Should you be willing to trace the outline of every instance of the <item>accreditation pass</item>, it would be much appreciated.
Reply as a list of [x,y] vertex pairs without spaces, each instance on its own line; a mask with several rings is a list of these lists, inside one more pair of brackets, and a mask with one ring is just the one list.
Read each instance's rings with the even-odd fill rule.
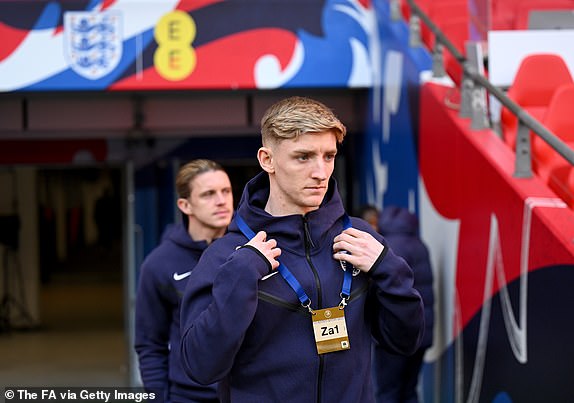
[[349,341],[344,314],[344,310],[337,307],[315,310],[313,317],[312,315],[314,332],[318,354],[322,354],[332,352],[350,349]]

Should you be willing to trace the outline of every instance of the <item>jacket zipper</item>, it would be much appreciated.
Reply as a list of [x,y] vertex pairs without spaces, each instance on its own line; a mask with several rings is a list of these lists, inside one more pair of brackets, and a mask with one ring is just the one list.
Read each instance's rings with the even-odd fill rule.
[[308,263],[313,273],[317,290],[317,309],[322,309],[322,297],[320,280],[318,274],[311,261],[310,255],[310,251],[314,246],[313,242],[310,236],[310,230],[309,232],[308,222],[305,216],[303,216],[304,234],[305,240],[304,245],[305,243],[305,256]]
[[[307,220],[305,216],[303,216],[305,254],[306,259],[313,273],[317,289],[317,309],[322,309],[322,301],[320,280],[317,272],[310,259],[310,250],[314,245],[310,233]],[[304,314],[309,312],[299,304],[296,305],[283,300],[265,292],[259,291],[258,294],[259,298],[268,302],[288,309],[292,311],[302,311]],[[319,368],[317,382],[317,402],[321,402],[322,394],[322,383],[324,367],[324,359],[322,355],[319,355]],[[368,283],[366,286],[352,293],[349,301],[351,301],[355,293],[357,296],[368,289]]]
[[[310,235],[309,227],[307,218],[304,216],[302,216],[303,221],[305,242],[305,253],[306,259],[312,271],[314,276],[317,289],[317,309],[322,309],[322,297],[320,280],[318,274],[311,261],[310,254],[310,250],[314,245],[312,239]],[[322,355],[319,355],[319,367],[317,381],[317,402],[321,402],[322,394],[322,383],[324,368],[324,359]]]

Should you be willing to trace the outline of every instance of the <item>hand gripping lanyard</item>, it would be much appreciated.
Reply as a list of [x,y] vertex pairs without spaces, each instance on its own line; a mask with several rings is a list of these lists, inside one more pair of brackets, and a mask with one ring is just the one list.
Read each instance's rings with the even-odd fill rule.
[[[280,262],[279,263],[278,271],[296,293],[299,300],[304,308],[308,309],[311,314],[315,314],[312,308],[310,307],[311,301],[298,281],[286,266]],[[347,270],[345,262],[341,261],[341,266],[344,271],[344,276],[341,293],[340,295],[342,299],[339,305],[339,309],[344,309],[350,297],[350,293],[352,281],[352,270]],[[246,223],[239,214],[235,214],[235,219],[239,228],[244,235],[250,240],[255,236],[254,232]],[[345,214],[343,224],[345,229],[350,228],[351,227],[350,218]]]

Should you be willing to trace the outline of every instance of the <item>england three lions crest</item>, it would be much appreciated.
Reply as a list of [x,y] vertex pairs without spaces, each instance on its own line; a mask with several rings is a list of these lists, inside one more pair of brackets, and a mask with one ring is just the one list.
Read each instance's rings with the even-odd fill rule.
[[65,55],[70,66],[76,73],[90,80],[96,80],[110,73],[118,64],[122,55],[122,47],[121,12],[106,11],[104,12],[66,12],[64,16],[64,47]]

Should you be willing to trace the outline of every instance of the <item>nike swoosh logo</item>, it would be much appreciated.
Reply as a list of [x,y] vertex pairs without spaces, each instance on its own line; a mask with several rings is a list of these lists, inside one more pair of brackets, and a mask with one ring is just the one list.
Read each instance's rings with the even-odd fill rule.
[[278,271],[275,271],[261,278],[261,281],[267,280],[269,278],[278,273]]
[[189,271],[181,274],[177,273],[177,272],[173,274],[173,278],[175,281],[179,281],[186,278],[186,277],[190,276],[191,272],[192,271]]

